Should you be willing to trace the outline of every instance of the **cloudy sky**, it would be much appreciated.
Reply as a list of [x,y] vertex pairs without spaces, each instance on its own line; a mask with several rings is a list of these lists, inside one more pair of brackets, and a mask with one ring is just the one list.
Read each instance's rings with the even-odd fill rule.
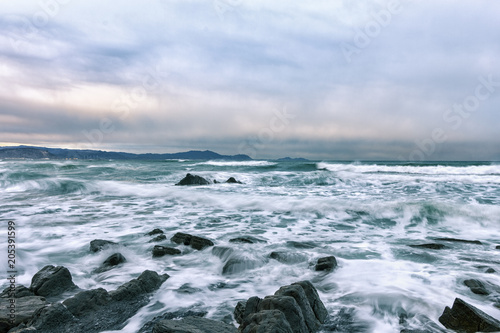
[[174,152],[192,149],[208,149],[227,154],[245,153],[256,158],[292,156],[319,159],[377,160],[500,160],[500,1],[466,1],[350,0],[337,1],[191,0],[112,1],[108,0],[2,1],[0,8],[0,145],[17,144],[140,152]]

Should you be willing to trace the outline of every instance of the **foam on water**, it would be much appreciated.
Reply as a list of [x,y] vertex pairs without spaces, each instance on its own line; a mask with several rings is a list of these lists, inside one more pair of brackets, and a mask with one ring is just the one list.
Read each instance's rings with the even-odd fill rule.
[[[494,246],[500,244],[500,166],[487,164],[413,165],[331,163],[246,161],[242,162],[140,161],[0,161],[0,210],[3,219],[16,221],[18,232],[19,283],[29,285],[33,275],[45,265],[64,265],[71,271],[76,284],[85,289],[102,287],[111,291],[147,269],[171,275],[147,305],[132,318],[121,332],[135,332],[148,320],[167,311],[188,310],[207,311],[210,318],[222,319],[231,314],[237,301],[257,295],[262,297],[274,293],[280,286],[301,280],[312,280],[333,318],[326,331],[347,332],[398,332],[404,328],[425,329],[431,332],[440,332],[437,317],[458,296],[499,318],[500,311],[492,306],[498,293],[481,300],[463,285],[464,278],[477,278],[500,286],[499,274],[485,274],[485,266],[500,271],[500,261]],[[228,248],[223,254],[207,249],[200,251],[170,243],[169,238],[179,231],[210,238],[219,247]],[[156,227],[165,231],[168,240],[158,244],[179,247],[182,256],[152,258],[151,251],[154,245],[145,234]],[[209,186],[185,187],[174,185],[188,172],[222,182],[233,176],[244,184],[213,184]],[[436,237],[479,239],[483,245],[445,242],[449,249],[437,251],[413,248],[407,245],[435,242]],[[121,252],[128,260],[121,267],[99,274],[91,272],[114,252]],[[313,270],[316,259],[330,255],[336,256],[340,267],[330,274],[318,273]],[[89,252],[89,241],[98,238],[117,242],[121,245],[96,254]],[[235,244],[229,239],[248,234],[267,242],[253,244]],[[241,263],[227,274],[223,274],[223,268],[231,257]],[[287,254],[281,262],[269,257],[272,251]]]

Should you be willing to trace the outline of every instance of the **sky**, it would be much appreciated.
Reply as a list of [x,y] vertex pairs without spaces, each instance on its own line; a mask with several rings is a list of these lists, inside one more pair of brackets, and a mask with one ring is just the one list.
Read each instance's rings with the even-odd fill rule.
[[479,0],[462,1],[354,0],[273,1],[255,0],[157,0],[145,1],[75,0],[3,1],[0,7],[0,145],[26,145],[135,152],[173,152],[208,149],[223,154],[246,154],[254,158],[300,157],[330,160],[468,160],[499,161],[500,155],[500,2]]

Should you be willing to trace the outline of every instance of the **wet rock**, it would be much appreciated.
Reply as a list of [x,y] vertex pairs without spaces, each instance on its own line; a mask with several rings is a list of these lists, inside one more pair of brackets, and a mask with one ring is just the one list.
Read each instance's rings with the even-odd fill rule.
[[300,285],[304,290],[310,304],[316,317],[320,323],[324,322],[328,316],[328,312],[326,308],[321,300],[317,291],[310,281],[300,281],[295,283],[292,283],[292,285]]
[[35,294],[28,288],[22,285],[16,285],[14,289],[12,289],[9,287],[5,288],[1,294],[0,293],[0,298],[20,298],[28,296],[35,296]]
[[289,285],[281,287],[278,291],[274,292],[276,296],[289,296],[294,298],[300,308],[305,321],[306,325],[310,332],[314,332],[319,328],[321,324],[317,318],[309,302],[305,292],[301,285]]
[[231,284],[224,282],[217,282],[219,283],[210,284],[208,287],[209,290],[214,291],[222,289],[233,289],[238,287],[240,285],[236,284]]
[[152,254],[154,258],[157,257],[161,257],[167,255],[177,255],[181,254],[181,251],[180,250],[175,248],[162,246],[158,245],[155,245],[152,251]]
[[489,267],[485,270],[485,273],[490,273],[488,274],[496,273],[496,272],[493,268]]
[[306,242],[291,241],[287,241],[287,245],[294,248],[303,249],[311,249],[317,247],[317,246],[314,242],[304,241]]
[[90,251],[93,252],[97,252],[107,248],[111,246],[118,245],[117,243],[111,241],[99,239],[97,239],[90,242]]
[[244,301],[239,301],[236,306],[233,313],[235,319],[237,323],[241,324],[243,322],[246,306],[246,302]]
[[62,302],[70,312],[76,317],[80,317],[98,310],[111,302],[111,297],[107,291],[102,288],[96,289],[83,291],[70,298]]
[[224,261],[228,259],[234,252],[234,249],[228,247],[214,246],[212,249],[212,254],[216,256]]
[[48,297],[51,296],[57,296],[67,291],[79,288],[73,283],[71,274],[67,268],[60,266],[55,267],[51,265],[48,265],[43,268],[33,276],[31,283],[30,290],[34,292],[35,295]]
[[331,271],[337,267],[337,262],[335,257],[333,256],[329,256],[327,257],[319,258],[315,267],[316,272],[317,271],[327,271],[327,272]]
[[292,253],[284,251],[274,251],[269,254],[269,257],[278,261],[282,263],[291,264],[293,264],[306,261],[308,257],[304,255],[299,253]]
[[421,244],[409,245],[410,247],[417,248],[421,248],[437,250],[445,249],[447,248],[445,245],[437,243],[429,243],[427,244]]
[[242,184],[242,182],[238,181],[233,177],[231,177],[225,182],[227,183]]
[[283,312],[278,310],[264,310],[259,312],[251,314],[245,318],[240,327],[238,332],[247,333],[294,333]]
[[209,185],[210,183],[209,181],[202,177],[195,175],[191,175],[189,172],[181,181],[174,185]]
[[263,265],[263,262],[251,259],[240,257],[235,256],[228,259],[223,267],[222,274],[225,275],[236,274],[247,270],[254,269]]
[[119,265],[126,262],[126,258],[120,253],[115,253],[106,259],[100,267],[94,270],[94,273],[101,273],[110,270]]
[[193,287],[189,284],[185,283],[187,284],[184,284],[179,288],[176,290],[176,292],[184,294],[193,294],[199,292],[203,291],[202,290],[198,288]]
[[304,316],[299,306],[293,297],[287,296],[267,296],[259,303],[259,310],[278,310],[282,312],[294,333],[305,333],[310,332],[307,327],[305,321]]
[[158,289],[164,281],[165,281],[170,277],[167,274],[159,275],[154,271],[146,270],[139,277],[128,282],[121,286],[116,290],[109,293],[113,299],[117,301],[129,299],[134,298],[142,294],[146,294]]
[[453,238],[435,238],[435,240],[440,241],[456,242],[461,243],[465,243],[482,245],[482,243],[478,240],[468,240]]
[[72,325],[76,324],[77,320],[62,303],[56,303],[40,309],[34,314],[32,318],[26,325],[31,328],[35,328],[37,333],[46,333],[44,332],[57,333],[69,332],[72,330],[67,330],[63,328]]
[[469,287],[472,292],[479,295],[489,295],[490,293],[486,288],[482,282],[478,280],[474,279],[468,279],[463,282],[465,286]]
[[162,234],[164,234],[164,232],[160,229],[156,228],[154,229],[146,234],[146,235],[151,236]]
[[452,308],[446,307],[443,313],[439,318],[439,320],[446,328],[461,332],[493,332],[500,331],[500,321],[488,315],[482,311],[456,297]]
[[500,250],[500,245],[497,245],[496,248],[498,250]]
[[163,241],[167,239],[165,235],[161,234],[163,235],[160,235],[150,240],[149,243],[158,242]]
[[[48,304],[44,297],[36,296],[25,296],[20,298],[15,298],[14,303],[8,298],[0,298],[0,332],[6,332],[22,323],[26,323],[33,316],[36,311],[43,308]],[[13,316],[11,318],[11,308],[13,312]]]
[[213,242],[207,239],[201,237],[195,236],[189,234],[177,232],[171,239],[171,241],[176,243],[179,244],[183,244],[191,247],[197,250],[201,250],[205,248],[210,246],[214,246]]
[[159,321],[177,319],[188,317],[202,317],[206,316],[207,312],[201,311],[183,310],[179,310],[174,312],[168,312],[154,318],[150,321],[145,324],[137,333],[151,333],[154,327]]
[[158,322],[154,327],[152,332],[155,333],[236,333],[237,329],[233,326],[225,323],[204,318],[196,317],[186,317],[179,320],[163,320]]
[[229,242],[234,243],[245,243],[249,244],[260,243],[266,243],[266,241],[252,236],[241,236],[229,240]]

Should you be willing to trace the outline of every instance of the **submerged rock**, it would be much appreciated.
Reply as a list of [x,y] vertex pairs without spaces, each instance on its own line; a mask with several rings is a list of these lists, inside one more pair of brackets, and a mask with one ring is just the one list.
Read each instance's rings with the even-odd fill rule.
[[496,248],[498,250],[500,250],[500,245],[497,245]]
[[150,240],[149,243],[158,242],[163,241],[167,239],[165,235],[163,234],[160,235]]
[[454,242],[465,243],[482,245],[482,243],[478,240],[468,240],[453,238],[448,238],[444,237],[446,238],[435,238],[435,240],[442,241]]
[[473,333],[474,332],[493,332],[500,331],[500,321],[488,315],[482,311],[456,297],[452,308],[446,307],[443,313],[439,318],[439,320],[446,328],[461,332]]
[[287,241],[287,245],[294,248],[303,249],[311,249],[317,247],[317,246],[314,242],[306,241],[302,242],[296,241]]
[[225,182],[228,183],[242,184],[242,182],[238,181],[233,177],[231,177]]
[[289,264],[293,264],[306,261],[308,259],[306,255],[299,253],[292,253],[284,251],[274,251],[269,254],[269,257],[278,261],[282,263]]
[[154,333],[236,333],[237,329],[233,326],[222,322],[199,317],[186,317],[179,320],[164,320],[157,322],[152,331]]
[[189,172],[183,179],[176,184],[174,185],[209,185],[210,183],[209,181],[204,178],[200,176],[195,175],[191,175]]
[[158,245],[155,245],[152,251],[153,258],[154,257],[161,257],[167,255],[176,255],[181,254],[181,251],[180,250],[175,248],[162,246]]
[[94,273],[100,273],[113,269],[114,267],[126,262],[126,258],[120,253],[114,253],[104,261],[102,265],[98,268],[94,270]]
[[229,242],[234,243],[245,243],[249,244],[260,243],[266,243],[266,241],[252,236],[246,235],[248,236],[242,236],[230,239]]
[[195,236],[189,234],[177,232],[171,239],[171,241],[180,244],[188,245],[197,250],[201,250],[205,248],[210,246],[214,246],[213,242],[207,239],[201,237]]
[[79,288],[73,283],[71,274],[67,268],[60,266],[55,267],[51,265],[48,265],[43,268],[33,276],[29,290],[33,291],[35,295],[48,297],[51,296],[58,296],[67,291]]
[[236,256],[232,256],[234,257],[229,258],[224,265],[222,270],[222,274],[225,275],[236,274],[250,269],[254,269],[261,266],[265,263],[262,261]]
[[97,252],[114,245],[119,245],[116,243],[111,241],[99,239],[96,239],[90,242],[90,251],[93,252]]
[[151,236],[162,234],[164,234],[164,232],[160,229],[156,228],[154,229],[146,234],[146,235]]
[[468,279],[463,282],[465,286],[469,287],[472,292],[479,295],[489,295],[490,293],[486,288],[482,282],[478,280],[474,279]]
[[335,257],[333,256],[329,256],[327,257],[319,258],[315,267],[316,272],[317,271],[331,271],[337,267],[337,262]]
[[437,243],[430,243],[426,244],[423,244],[407,245],[414,248],[421,248],[437,250],[444,249],[448,248],[445,245]]

